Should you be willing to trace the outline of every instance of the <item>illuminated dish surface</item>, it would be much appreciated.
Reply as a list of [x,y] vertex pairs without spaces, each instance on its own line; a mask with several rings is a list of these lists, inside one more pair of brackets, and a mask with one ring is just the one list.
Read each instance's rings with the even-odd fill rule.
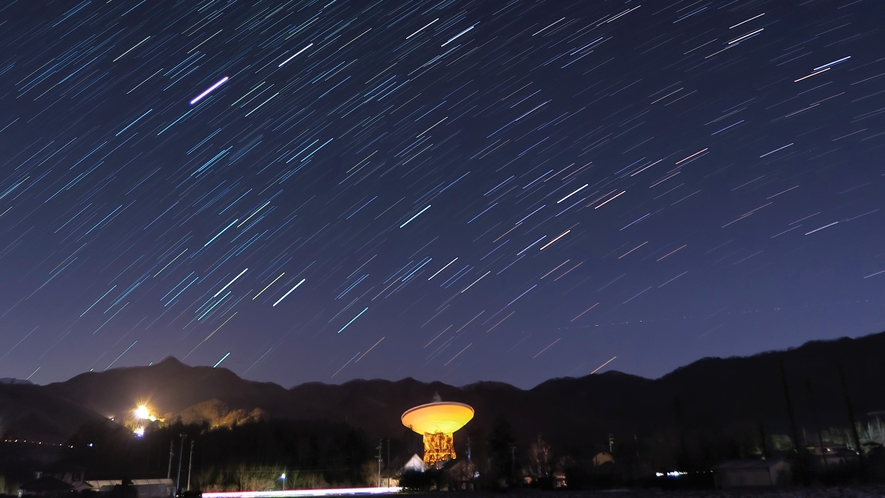
[[403,425],[420,434],[440,432],[450,434],[460,429],[474,417],[474,409],[466,404],[454,402],[435,402],[416,406],[404,412],[401,418]]

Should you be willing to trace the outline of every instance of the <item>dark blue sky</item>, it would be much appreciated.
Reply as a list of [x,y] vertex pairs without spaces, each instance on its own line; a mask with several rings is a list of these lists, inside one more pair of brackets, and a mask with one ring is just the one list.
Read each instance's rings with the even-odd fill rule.
[[885,329],[885,33],[885,5],[878,1],[546,1],[287,2],[275,1],[18,1],[4,2],[0,14],[0,375],[48,384],[91,369],[151,364],[171,354],[190,364],[222,365],[247,378],[282,383],[412,377],[458,384],[495,379],[527,388],[551,377],[586,375],[617,355],[607,367],[653,378],[704,356],[742,355],[799,345],[808,340],[864,335]]

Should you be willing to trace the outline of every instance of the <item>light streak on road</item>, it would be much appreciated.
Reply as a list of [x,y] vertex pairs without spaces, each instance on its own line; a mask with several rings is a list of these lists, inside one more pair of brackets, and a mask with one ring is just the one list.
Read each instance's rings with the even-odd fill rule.
[[284,490],[272,491],[245,491],[223,492],[203,492],[203,498],[287,498],[323,496],[373,495],[399,493],[403,488],[395,487],[342,488],[319,489]]

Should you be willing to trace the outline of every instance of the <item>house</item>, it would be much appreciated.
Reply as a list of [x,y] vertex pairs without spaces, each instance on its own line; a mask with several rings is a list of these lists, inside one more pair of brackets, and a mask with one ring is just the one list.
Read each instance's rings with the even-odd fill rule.
[[812,456],[814,464],[819,468],[836,467],[858,463],[858,454],[853,450],[843,447],[828,447],[814,446],[807,448],[808,452]]
[[[172,479],[168,478],[160,478],[158,479],[134,479],[129,483],[134,490],[136,498],[167,498],[174,497],[175,493],[175,485]],[[116,490],[119,490],[123,483],[123,480],[91,480],[86,482],[96,491],[100,493],[112,493]]]
[[415,453],[406,463],[402,468],[401,473],[408,472],[424,472],[427,468],[427,467],[422,458]]
[[[84,470],[81,468],[67,468],[63,471],[59,471],[51,470],[48,472],[41,471],[35,472],[35,481],[46,483],[51,482],[45,478],[52,478],[67,484],[76,494],[92,488],[83,480]],[[34,488],[30,494],[34,495],[38,494]],[[59,484],[59,488],[63,487]]]
[[593,462],[593,466],[596,467],[609,463],[614,463],[615,461],[613,455],[610,453],[605,451],[601,451],[595,455],[592,460]]
[[58,498],[70,496],[74,496],[76,493],[72,485],[62,480],[52,476],[41,476],[20,486],[19,496],[47,497]]
[[726,461],[714,467],[715,475],[714,481],[717,488],[769,487],[779,487],[786,486],[792,483],[791,465],[783,459],[761,459],[759,460],[732,460]]
[[443,468],[447,475],[450,488],[456,490],[475,490],[474,482],[479,476],[476,465],[470,461],[465,459],[449,460]]

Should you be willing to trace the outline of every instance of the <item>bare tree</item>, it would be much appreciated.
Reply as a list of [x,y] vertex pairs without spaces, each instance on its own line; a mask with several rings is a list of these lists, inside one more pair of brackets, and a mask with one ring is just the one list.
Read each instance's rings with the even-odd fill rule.
[[554,459],[551,446],[538,435],[535,441],[532,442],[529,447],[529,464],[532,475],[538,478],[547,478],[551,477],[553,470],[552,466]]

